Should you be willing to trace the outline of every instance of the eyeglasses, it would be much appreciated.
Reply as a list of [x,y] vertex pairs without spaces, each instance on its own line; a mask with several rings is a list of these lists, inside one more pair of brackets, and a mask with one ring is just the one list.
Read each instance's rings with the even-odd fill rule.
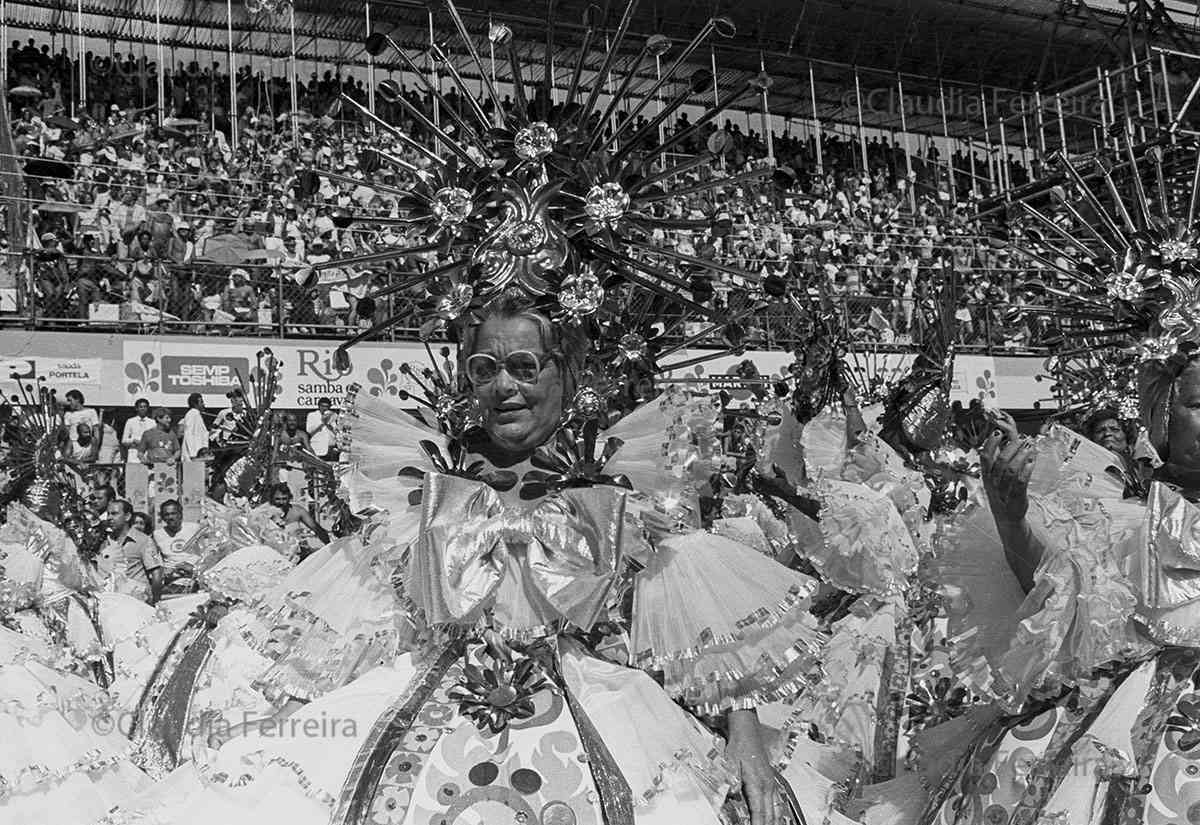
[[545,365],[534,352],[519,350],[510,353],[501,361],[487,353],[475,353],[467,359],[467,375],[472,384],[478,386],[485,385],[497,379],[502,368],[515,381],[528,384],[535,383]]

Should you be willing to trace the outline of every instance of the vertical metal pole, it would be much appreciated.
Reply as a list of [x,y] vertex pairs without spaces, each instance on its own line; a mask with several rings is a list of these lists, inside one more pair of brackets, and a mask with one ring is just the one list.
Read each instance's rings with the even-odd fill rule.
[[161,0],[155,0],[155,27],[156,59],[158,66],[156,74],[156,94],[158,122],[160,126],[166,116],[165,107],[165,83],[164,56],[161,25]]
[[913,190],[913,171],[909,136],[907,129],[904,94],[901,76],[898,72],[896,77],[898,100],[905,158],[906,174],[909,180],[908,186],[910,206],[913,202],[915,197]]
[[[1111,127],[1115,127],[1117,120],[1115,114],[1115,107],[1113,101],[1114,97],[1112,88],[1110,72],[1106,69],[1104,72],[1104,82],[1109,109],[1109,123]],[[1117,145],[1117,137],[1114,133],[1112,139],[1114,147]]]
[[[368,108],[372,114],[376,114],[376,96],[375,63],[374,57],[368,52],[367,61]],[[365,0],[364,11],[366,32],[369,37],[372,32],[371,15],[371,7],[370,0]],[[373,121],[368,128],[374,134],[375,128]]]
[[3,49],[0,53],[0,74],[7,84],[8,70],[7,50],[8,46],[7,0],[0,0],[0,45],[3,45]]
[[1109,128],[1111,121],[1108,116],[1108,107],[1105,100],[1105,90],[1103,70],[1099,67],[1096,68],[1096,90],[1100,106],[1101,134],[1101,145],[1107,145]]
[[[775,158],[773,144],[773,137],[770,119],[768,96],[768,91],[765,85],[762,91],[762,117],[764,137],[766,144],[769,162],[774,164]],[[760,70],[764,78],[766,77],[765,68],[765,62],[760,51]]]
[[1151,111],[1156,132],[1160,126],[1158,107],[1157,94],[1154,68],[1152,65],[1152,59],[1149,52],[1149,48],[1147,45],[1147,55],[1145,61],[1149,92]]
[[1067,137],[1063,112],[1061,93],[1055,93],[1055,103],[1058,120],[1061,146],[1061,151],[1067,153]]
[[1007,200],[1011,184],[1005,123],[1002,117],[999,121],[999,132],[1001,152],[999,163],[1001,185],[1004,187]]
[[1040,157],[1044,158],[1046,151],[1045,128],[1043,106],[1040,90],[1035,92],[1035,123],[1037,131],[1038,141],[1038,149]]
[[1022,93],[1022,111],[1021,115],[1022,135],[1022,161],[1029,174],[1029,179],[1033,180],[1032,167],[1030,161],[1030,142],[1025,98]]
[[987,112],[988,106],[986,96],[982,87],[980,87],[980,94],[981,112],[983,121],[985,156],[985,161],[987,165],[987,176],[989,181],[993,186],[993,190],[992,194],[994,194],[995,178],[993,171],[992,156],[992,146],[990,141],[989,124]]
[[[711,71],[713,79],[713,93],[714,107],[719,109],[720,103],[719,88],[717,66],[715,55],[715,51],[710,46],[710,57]],[[725,153],[723,151],[720,156],[720,167],[723,171],[726,167]],[[718,123],[717,128],[722,128]]]
[[710,58],[711,70],[713,78],[713,99],[715,108],[720,106],[719,87],[717,80],[717,63],[715,57],[715,51],[710,47]]
[[854,72],[858,134],[859,141],[864,173],[869,174],[869,165],[867,153],[867,145],[864,132],[861,91],[859,74],[856,66]]
[[1160,71],[1164,87],[1164,97],[1167,109],[1167,118],[1169,124],[1174,122],[1173,106],[1171,98],[1168,69],[1164,51],[1159,50],[1160,66]]
[[[656,114],[661,116],[663,109],[661,90],[656,93]],[[656,75],[656,79],[661,81],[661,56],[656,54],[655,57]],[[660,123],[658,127],[658,137],[660,145],[665,141],[665,123]],[[665,163],[664,159],[660,158],[661,162]]]
[[236,67],[233,50],[232,5],[232,0],[227,0],[227,70],[229,77],[229,91],[230,97],[229,114],[231,131],[230,140],[231,149],[236,150],[238,142],[238,109],[236,71]]
[[295,29],[295,6],[289,4],[290,32],[290,76],[291,122],[294,145],[299,146],[298,100],[297,77],[297,55]]
[[[79,108],[81,113],[87,111],[87,75],[85,55],[85,44],[83,30],[83,0],[78,0],[77,7],[77,53],[79,68]],[[7,49],[7,41],[3,45]],[[163,71],[160,65],[159,72]]]
[[278,262],[274,266],[273,271],[277,288],[276,291],[276,310],[278,321],[279,336],[282,338],[286,337],[287,331],[284,308],[283,270]]
[[[433,60],[432,51],[432,47],[435,43],[434,22],[432,8],[428,12],[428,30],[430,47],[431,47],[428,57],[428,66],[431,85],[439,94],[441,90],[440,81],[440,75]],[[434,124],[440,128],[440,108],[437,95],[434,95],[432,100]]]
[[939,78],[938,85],[940,114],[943,130],[943,136],[946,142],[948,178],[952,202],[957,202],[957,191],[953,161],[953,147],[949,135],[944,86],[943,81]]
[[816,160],[818,173],[823,173],[823,143],[821,123],[817,105],[817,97],[815,87],[815,79],[812,62],[810,60],[809,64],[810,96],[815,135]]

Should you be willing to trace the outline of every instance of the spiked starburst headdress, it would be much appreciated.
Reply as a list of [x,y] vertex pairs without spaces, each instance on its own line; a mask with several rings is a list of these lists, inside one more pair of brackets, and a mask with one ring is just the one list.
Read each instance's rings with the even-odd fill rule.
[[1048,343],[1059,349],[1048,364],[1065,407],[1078,413],[1084,407],[1112,406],[1128,415],[1139,395],[1142,418],[1157,448],[1165,442],[1165,415],[1174,378],[1200,351],[1200,229],[1196,222],[1200,201],[1200,157],[1193,146],[1135,145],[1127,133],[1121,154],[1097,156],[1089,169],[1064,158],[1060,160],[1067,189],[1052,210],[1021,202],[1019,207],[1025,220],[1016,249],[1042,267],[1047,305],[1027,308],[1026,314],[1042,316],[1059,331]]
[[[705,69],[680,78],[688,59],[712,35],[731,37],[734,29],[728,18],[712,18],[647,88],[640,75],[646,63],[671,51],[673,43],[661,34],[647,38],[620,73],[616,68],[638,0],[629,0],[611,38],[601,68],[585,88],[582,63],[598,43],[596,20],[587,21],[580,55],[561,103],[554,105],[550,62],[555,35],[552,21],[547,30],[545,83],[531,89],[511,29],[493,24],[479,39],[509,59],[513,81],[512,106],[505,108],[479,53],[479,45],[451,0],[445,0],[449,16],[480,78],[487,107],[477,101],[440,45],[430,50],[457,89],[460,107],[451,104],[414,66],[409,66],[446,116],[439,126],[407,100],[393,81],[384,81],[377,90],[434,137],[431,147],[381,120],[348,96],[341,99],[420,160],[417,164],[378,150],[375,159],[404,171],[412,180],[411,187],[378,187],[399,200],[399,218],[337,215],[335,225],[400,224],[410,227],[410,245],[319,265],[323,268],[373,264],[428,252],[438,257],[427,271],[403,273],[396,282],[368,297],[368,307],[387,295],[420,289],[425,339],[470,324],[481,309],[503,293],[520,292],[555,322],[583,327],[593,350],[587,355],[597,373],[656,372],[660,359],[681,347],[662,344],[685,324],[700,322],[704,331],[693,340],[723,335],[731,350],[742,346],[741,321],[781,294],[785,285],[706,257],[654,244],[655,230],[708,230],[711,221],[667,219],[662,204],[674,197],[691,195],[780,173],[767,167],[726,176],[715,172],[715,156],[706,154],[672,165],[666,154],[700,133],[724,110],[762,92],[768,78],[753,78],[691,123],[660,141],[660,127],[715,80]],[[749,286],[722,308],[710,281],[713,275],[729,276]],[[392,316],[340,346],[339,364],[348,366],[348,348],[403,320]],[[376,32],[365,45],[373,55],[391,49],[406,65],[412,62],[388,36]],[[656,113],[639,126],[639,115]]]

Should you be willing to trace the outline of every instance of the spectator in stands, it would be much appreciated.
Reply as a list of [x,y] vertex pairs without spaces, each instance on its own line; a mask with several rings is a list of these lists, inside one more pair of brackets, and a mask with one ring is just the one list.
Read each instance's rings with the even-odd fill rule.
[[66,392],[65,401],[64,423],[72,446],[71,454],[81,461],[83,457],[77,450],[81,431],[87,431],[90,436],[87,443],[90,449],[89,460],[94,461],[101,435],[100,419],[95,410],[85,406],[85,396],[77,388]]
[[239,422],[243,421],[246,415],[246,407],[244,393],[239,387],[225,393],[230,402],[230,407],[219,411],[214,420],[212,436],[214,443],[221,445],[226,444],[238,429]]
[[140,511],[135,511],[132,518],[131,529],[135,530],[144,535],[148,536],[152,533],[151,519],[147,513]]
[[40,296],[42,314],[52,318],[65,317],[70,280],[66,260],[55,232],[44,232],[41,237],[42,248],[34,253],[35,281],[37,292]]
[[109,539],[99,553],[95,562],[98,573],[104,578],[114,583],[116,590],[154,604],[157,600],[161,589],[163,578],[162,560],[155,545],[149,537],[132,528],[134,509],[127,500],[117,500],[110,503],[107,510]]
[[174,589],[190,589],[195,564],[199,558],[199,552],[190,545],[199,530],[199,524],[184,520],[183,510],[179,501],[170,498],[159,506],[159,523],[152,536],[163,560],[165,584]]
[[121,463],[121,444],[112,422],[114,413],[110,412],[101,413],[101,433],[96,455],[96,463],[102,465],[113,465]]
[[204,402],[202,394],[198,393],[191,393],[187,398],[188,410],[182,421],[182,456],[184,460],[198,460],[208,455],[209,449],[209,434],[203,418]]
[[222,309],[240,323],[248,323],[256,320],[257,312],[257,297],[255,289],[249,282],[249,273],[243,269],[234,269],[231,274],[231,283],[222,296]]
[[153,416],[156,426],[143,434],[137,449],[141,461],[146,464],[155,464],[160,463],[173,464],[179,460],[180,450],[180,442],[172,427],[172,417],[170,411],[161,407],[155,410]]
[[[279,482],[273,485],[270,490],[269,501],[269,510],[271,516],[278,524],[286,529],[290,525],[299,525],[307,528],[322,545],[329,542],[329,535],[316,521],[306,509],[293,504],[293,493],[286,483]],[[306,551],[302,548],[302,555],[306,555]]]
[[317,403],[317,409],[310,411],[307,415],[305,428],[309,438],[310,448],[315,455],[325,460],[334,460],[336,416],[332,409],[332,401],[326,397],[321,397]]
[[98,445],[94,443],[93,430],[87,423],[78,423],[75,428],[75,436],[68,444],[68,450],[64,457],[69,462],[78,470],[82,471],[86,466],[96,462]]
[[291,413],[284,413],[282,417],[283,430],[281,434],[281,445],[302,450],[306,452],[312,452],[307,433],[299,429],[296,416]]
[[131,463],[139,461],[138,447],[144,434],[157,426],[154,420],[150,415],[150,405],[148,399],[140,398],[135,401],[134,409],[135,414],[126,420],[121,443],[126,451],[126,461]]

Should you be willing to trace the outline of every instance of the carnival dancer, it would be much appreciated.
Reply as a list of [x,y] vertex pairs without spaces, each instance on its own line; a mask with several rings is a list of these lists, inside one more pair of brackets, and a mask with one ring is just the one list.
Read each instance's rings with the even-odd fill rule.
[[[1100,217],[1089,231],[1112,251],[1111,259],[1080,261],[1077,246],[1062,255],[1079,267],[1071,296],[1082,322],[1071,332],[1094,351],[1112,347],[1110,363],[1089,395],[1099,400],[1122,364],[1136,372],[1143,426],[1161,462],[1144,501],[1124,498],[1125,483],[1107,473],[1111,452],[1061,430],[1036,440],[1022,438],[1009,418],[999,417],[981,451],[986,499],[948,534],[943,573],[969,583],[987,575],[987,586],[964,590],[958,610],[967,617],[959,637],[969,653],[960,675],[990,689],[998,705],[978,708],[927,733],[919,777],[873,790],[867,821],[962,823],[986,822],[1177,823],[1193,820],[1200,797],[1195,705],[1200,661],[1195,524],[1200,516],[1193,502],[1200,491],[1200,432],[1194,411],[1200,404],[1200,337],[1181,313],[1195,308],[1181,302],[1200,282],[1190,227],[1155,213],[1144,198],[1138,164],[1130,149],[1130,195],[1113,215],[1091,191],[1077,168],[1066,162],[1065,173]],[[1106,167],[1100,168],[1109,194],[1122,192]],[[1151,229],[1133,236],[1128,221]],[[1174,205],[1165,197],[1159,204],[1170,215]],[[1046,217],[1027,207],[1036,222]]]

